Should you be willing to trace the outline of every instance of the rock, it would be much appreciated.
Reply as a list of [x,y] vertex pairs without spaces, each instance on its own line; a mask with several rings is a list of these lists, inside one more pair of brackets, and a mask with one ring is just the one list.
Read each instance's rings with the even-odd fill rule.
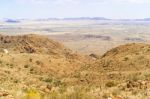
[[7,96],[9,95],[9,93],[5,91],[0,91],[0,97]]
[[91,53],[93,54],[88,55],[93,58],[98,59],[100,57],[98,55]]

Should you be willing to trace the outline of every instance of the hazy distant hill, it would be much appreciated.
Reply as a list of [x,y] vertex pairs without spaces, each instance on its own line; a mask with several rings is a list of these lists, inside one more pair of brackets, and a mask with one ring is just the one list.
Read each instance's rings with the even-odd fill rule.
[[[114,19],[102,17],[76,17],[72,18],[68,17],[70,18],[45,18],[41,19],[43,18],[39,19],[34,19],[37,21],[44,21],[57,20],[107,20],[110,21],[108,20],[113,21],[150,21],[150,18],[138,19]],[[32,20],[30,19],[4,19],[5,22],[13,23],[17,23],[21,21],[19,20]]]
[[19,23],[20,21],[21,20],[13,19],[8,19],[4,20],[5,22],[10,23]]

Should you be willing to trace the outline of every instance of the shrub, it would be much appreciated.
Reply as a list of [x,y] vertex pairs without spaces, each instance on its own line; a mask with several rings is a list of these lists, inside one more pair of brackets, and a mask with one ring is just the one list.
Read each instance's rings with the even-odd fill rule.
[[13,64],[10,64],[10,66],[13,66]]
[[60,80],[56,80],[52,83],[56,86],[58,86],[62,85],[62,82]]
[[150,73],[146,73],[144,76],[147,78],[150,78]]
[[26,91],[24,96],[19,99],[41,99],[41,97],[40,93],[35,90],[31,89],[30,89]]
[[125,56],[124,61],[128,61],[129,59],[130,58],[126,57]]
[[61,91],[57,90],[52,90],[48,93],[44,94],[40,94],[37,90],[29,89],[26,90],[22,92],[18,95],[17,94],[15,99],[95,99],[93,96],[89,95],[87,91],[83,88],[79,88],[81,87],[77,88],[71,88],[70,90],[66,90],[66,87],[64,91],[64,87]]
[[53,79],[51,78],[46,78],[48,79],[43,80],[48,83],[52,83],[53,81]]
[[80,72],[76,72],[78,73],[75,73],[74,77],[76,78],[80,78],[81,76]]
[[36,63],[38,65],[42,64],[41,63],[41,62],[37,60]]
[[60,93],[59,91],[52,91],[46,95],[45,94],[44,98],[41,99],[94,99],[92,96],[88,95],[86,91],[83,89],[81,88],[77,89],[79,88],[75,89],[77,88],[74,89],[70,92],[63,90],[65,91]]
[[29,60],[29,62],[32,62],[33,61],[31,57]]
[[30,73],[33,74],[34,74],[34,69],[32,68],[30,68]]
[[0,64],[2,64],[3,63],[0,59]]
[[24,65],[24,68],[28,68],[30,66],[28,65]]
[[31,72],[35,69],[31,68],[30,71]]
[[15,79],[17,80],[14,80],[14,83],[19,83],[19,80]]
[[116,48],[112,49],[112,53],[113,51],[116,55],[118,53],[118,49]]
[[113,87],[117,85],[114,81],[109,81],[104,85],[107,87]]
[[130,74],[128,77],[129,82],[130,81],[134,81],[135,82],[141,79],[140,75],[137,73],[133,74]]

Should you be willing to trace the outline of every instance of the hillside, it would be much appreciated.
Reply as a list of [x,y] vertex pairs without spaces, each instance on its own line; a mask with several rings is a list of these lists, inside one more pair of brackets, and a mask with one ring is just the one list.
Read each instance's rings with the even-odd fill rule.
[[31,34],[32,35],[15,36],[6,36],[0,35],[0,49],[3,50],[1,49],[6,49],[12,53],[35,53],[44,54],[55,55],[53,54],[60,55],[66,55],[72,52],[67,48],[63,46],[63,45],[59,43],[49,39],[43,36],[39,35],[35,35]]
[[[85,56],[75,53],[58,42],[52,40],[40,35],[32,35],[8,36],[0,35],[0,80],[0,98],[5,99],[108,99],[109,97],[112,99],[143,99],[143,95],[143,90],[149,90],[150,82],[150,66],[149,61],[150,57],[150,45],[141,43],[133,43],[119,46],[110,50],[101,56],[96,54],[90,54],[89,56]],[[4,53],[6,49],[9,53]],[[150,92],[144,91],[148,95]],[[149,99],[147,95],[145,99]],[[45,98],[39,98],[43,96]]]
[[[82,66],[86,64],[90,61],[90,57],[86,57],[72,52],[72,51],[61,44],[55,41],[49,39],[43,36],[37,35],[33,35],[13,36],[7,36],[1,35],[0,38],[0,80],[0,97],[6,92],[10,94],[15,94],[13,93],[18,91],[16,90],[21,90],[31,88],[37,88],[42,91],[43,90],[42,85],[45,89],[47,85],[51,85],[51,82],[60,85],[64,83],[68,84],[73,81],[68,78],[68,77]],[[4,53],[4,49],[8,51],[8,53]],[[5,98],[8,99],[8,97]]]
[[114,80],[118,82],[118,83],[122,83],[127,81],[137,76],[143,76],[149,74],[148,72],[150,71],[150,44],[138,43],[130,43],[132,44],[121,45],[117,47],[110,50],[103,55],[92,63],[88,65],[88,67],[81,70],[82,71],[95,72],[92,74],[96,74],[95,77],[96,78],[91,80],[94,81],[100,80],[98,79],[101,78],[101,82],[104,83],[108,81],[109,80]]
[[150,85],[150,44],[138,43],[130,43],[132,44],[121,45],[108,51],[103,55],[92,63],[85,66],[80,69],[80,79],[83,79],[86,83],[90,83],[94,84],[98,86],[99,84],[101,91],[96,94],[101,94],[105,96],[105,98],[103,97],[102,99],[107,99],[110,97],[119,97],[117,98],[111,98],[114,99],[144,99],[149,99],[150,93],[149,91]]
[[99,60],[98,60],[101,66],[104,66],[102,67],[106,69],[104,70],[117,71],[128,71],[139,70],[143,69],[141,70],[149,69],[150,67],[150,56],[149,58],[150,54],[150,46],[149,44],[137,43],[132,43],[130,44],[122,45],[118,47],[114,48],[103,55],[101,59]]

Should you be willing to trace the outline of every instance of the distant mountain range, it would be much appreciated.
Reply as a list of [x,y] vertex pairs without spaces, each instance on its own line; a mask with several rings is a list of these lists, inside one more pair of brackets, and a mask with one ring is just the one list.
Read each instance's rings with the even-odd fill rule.
[[113,19],[102,17],[77,17],[73,18],[54,18],[40,19],[35,19],[39,21],[43,21],[46,20],[44,21],[51,20],[104,20],[117,21],[150,21],[150,18],[138,19]]
[[[34,21],[43,21],[56,20],[101,20],[114,21],[150,21],[150,18],[138,19],[111,19],[103,17],[79,17],[75,18],[47,18],[43,19],[45,18],[41,19],[43,18],[39,19],[35,19]],[[5,19],[2,21],[9,23],[18,23],[23,20],[31,20],[29,19]]]
[[20,21],[21,20],[13,19],[8,19],[4,20],[5,22],[10,23],[19,23]]

